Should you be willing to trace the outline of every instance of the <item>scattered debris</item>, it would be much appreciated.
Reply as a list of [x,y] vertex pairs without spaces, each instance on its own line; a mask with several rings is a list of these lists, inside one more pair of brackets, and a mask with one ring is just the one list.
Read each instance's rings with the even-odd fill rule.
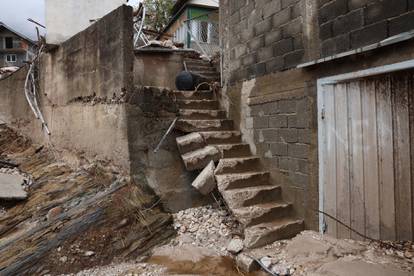
[[27,193],[24,189],[25,178],[21,175],[13,174],[0,173],[0,199],[9,200],[23,200],[27,198]]
[[233,254],[237,254],[242,251],[244,246],[243,241],[241,238],[237,237],[237,238],[232,239],[228,245],[227,248],[228,251]]

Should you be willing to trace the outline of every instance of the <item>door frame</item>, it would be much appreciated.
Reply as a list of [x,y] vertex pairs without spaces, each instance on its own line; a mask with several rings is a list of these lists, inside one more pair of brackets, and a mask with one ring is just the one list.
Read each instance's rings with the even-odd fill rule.
[[[318,154],[319,190],[319,210],[324,211],[324,169],[321,157],[323,155],[322,148],[323,142],[322,137],[324,137],[325,129],[321,126],[323,126],[322,118],[324,117],[324,112],[325,106],[323,100],[323,87],[327,85],[333,85],[341,82],[354,80],[355,79],[368,77],[382,74],[396,72],[414,68],[414,59],[406,61],[387,65],[369,68],[369,69],[362,70],[320,78],[317,81],[317,102],[318,124]],[[325,222],[324,221],[324,215],[319,212],[319,230],[323,235]]]

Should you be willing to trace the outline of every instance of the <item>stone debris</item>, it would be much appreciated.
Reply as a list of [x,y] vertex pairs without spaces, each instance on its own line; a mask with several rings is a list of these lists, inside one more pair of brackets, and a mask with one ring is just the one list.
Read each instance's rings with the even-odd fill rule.
[[227,247],[227,251],[233,254],[237,254],[242,251],[244,246],[243,241],[242,239],[237,237],[231,240]]
[[241,270],[249,273],[258,270],[260,267],[255,260],[248,255],[243,253],[237,255],[235,260],[236,262],[237,267]]
[[22,200],[26,199],[28,195],[24,187],[26,180],[23,176],[18,174],[2,173],[0,171],[0,199],[11,200]]
[[201,194],[206,195],[207,195],[213,191],[216,187],[216,182],[214,172],[215,168],[215,164],[212,160],[203,170],[192,183],[192,186],[198,190]]

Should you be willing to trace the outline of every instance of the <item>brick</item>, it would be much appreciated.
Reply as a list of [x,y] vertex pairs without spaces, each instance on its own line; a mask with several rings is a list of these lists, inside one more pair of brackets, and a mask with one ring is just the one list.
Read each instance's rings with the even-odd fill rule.
[[248,26],[251,27],[255,26],[258,23],[263,20],[262,13],[262,12],[257,9],[253,9],[247,18],[248,22]]
[[279,136],[281,141],[287,143],[294,143],[298,142],[298,134],[296,129],[290,129],[286,128],[284,129],[280,129],[279,132]]
[[294,186],[302,188],[306,188],[308,185],[309,178],[308,175],[303,174],[299,173],[290,173],[289,176],[290,181],[292,182]]
[[296,114],[294,115],[289,115],[288,118],[288,127],[291,128],[296,128],[297,126],[297,116]]
[[251,53],[252,52],[253,52],[264,46],[264,35],[263,35],[254,38],[248,42],[248,47]]
[[251,65],[255,63],[256,63],[256,56],[253,52],[253,54],[248,54],[242,58],[242,64],[245,66]]
[[304,11],[304,1],[299,1],[299,2],[295,4],[295,5],[291,7],[291,18],[294,19],[300,16],[302,16],[302,11]]
[[253,64],[247,67],[249,78],[253,77],[257,77],[265,75],[266,71],[266,64],[264,63],[260,63],[256,64]]
[[374,3],[368,5],[364,10],[365,24],[367,25],[378,22],[385,19],[393,17],[399,15],[403,13],[407,10],[407,0],[394,0],[390,1],[377,1]]
[[318,3],[318,8],[322,7],[323,6],[332,0],[318,0],[317,5]]
[[309,158],[308,157],[309,149],[309,145],[301,144],[288,144],[288,155],[291,157],[305,159]]
[[265,142],[278,142],[281,141],[277,138],[279,137],[278,130],[274,129],[266,129],[262,131],[263,138]]
[[286,38],[288,39],[284,39],[274,44],[274,55],[276,56],[280,56],[293,50],[293,42],[291,38]]
[[373,2],[377,1],[379,0],[348,0],[348,7],[350,11],[356,9],[358,9],[364,7]]
[[333,35],[336,36],[358,29],[362,27],[364,23],[363,14],[363,9],[358,9],[343,16],[339,17],[333,21]]
[[384,21],[373,25],[371,25],[360,30],[352,32],[351,35],[351,47],[353,48],[357,48],[378,42],[386,38],[387,36],[387,22]]
[[301,63],[303,59],[305,52],[304,50],[296,50],[293,52],[289,53],[284,56],[284,64],[285,68],[289,68],[294,67]]
[[279,163],[279,169],[286,171],[289,171],[294,172],[298,171],[298,164],[297,159],[293,159],[288,157],[280,157],[279,160],[278,165]]
[[265,45],[268,46],[269,46],[275,42],[280,41],[282,37],[281,32],[280,30],[272,30],[272,31],[265,34]]
[[309,164],[308,160],[303,160],[299,159],[297,160],[298,166],[298,172],[305,174],[308,174],[309,172]]
[[267,33],[268,32],[272,29],[272,20],[271,18],[267,18],[262,21],[256,24],[254,28],[255,30],[255,34],[256,36]]
[[308,128],[310,125],[311,118],[308,111],[307,113],[304,111],[297,114],[296,123],[296,128]]
[[241,19],[240,17],[240,13],[239,12],[235,12],[234,14],[230,16],[230,20],[229,21],[230,25],[235,25],[239,23]]
[[284,65],[284,61],[283,57],[276,57],[266,62],[266,72],[269,73],[278,71],[282,69],[283,69]]
[[273,55],[273,47],[267,47],[259,50],[257,54],[258,60],[258,61],[263,62],[261,61],[266,61],[272,59]]
[[409,31],[414,29],[414,12],[410,12],[406,14],[396,18],[389,21],[389,35],[391,36],[399,34],[404,32]]
[[241,32],[240,37],[242,42],[246,42],[251,39],[254,38],[255,33],[254,28],[250,27],[249,27],[245,29]]
[[293,45],[295,50],[302,49],[304,49],[303,39],[302,37],[302,33],[299,34],[293,37]]
[[320,26],[319,33],[320,38],[322,41],[332,37],[333,35],[333,22],[331,21],[326,23],[325,23]]
[[277,103],[279,104],[279,109],[280,113],[286,114],[295,113],[296,113],[296,101],[294,100],[281,100]]
[[268,128],[269,124],[269,118],[265,116],[263,117],[253,117],[253,127],[256,129],[264,128]]
[[287,8],[289,9],[284,9],[277,13],[273,16],[273,27],[277,28],[285,24],[290,21],[291,17],[291,9]]
[[288,152],[288,144],[284,143],[271,143],[270,145],[269,143],[269,148],[273,156],[287,156]]
[[265,115],[270,115],[278,113],[278,103],[276,102],[270,102],[261,105]]
[[255,116],[263,116],[264,114],[264,113],[263,109],[261,105],[252,105],[254,106],[250,106],[250,115]]
[[349,34],[345,34],[331,39],[325,40],[321,45],[322,54],[324,57],[339,53],[344,52],[350,49],[351,47]]
[[301,143],[306,144],[310,144],[311,136],[311,131],[308,129],[298,129],[297,132],[298,138],[298,142]]
[[240,44],[234,47],[234,56],[236,59],[240,59],[239,58],[247,53],[247,48],[245,44]]
[[272,128],[286,128],[288,125],[287,116],[285,115],[277,115],[275,116],[271,116],[269,119],[269,127]]
[[319,23],[321,24],[329,21],[339,16],[347,13],[347,0],[333,0],[322,7],[319,11]]
[[286,8],[298,2],[298,0],[282,0],[282,8]]
[[298,17],[282,27],[282,35],[284,38],[291,37],[297,34],[302,32],[302,24],[303,22],[302,17]]
[[284,1],[282,0],[273,0],[271,1],[265,5],[264,4],[263,13],[264,18],[265,18],[269,17],[273,15],[281,10],[281,1]]

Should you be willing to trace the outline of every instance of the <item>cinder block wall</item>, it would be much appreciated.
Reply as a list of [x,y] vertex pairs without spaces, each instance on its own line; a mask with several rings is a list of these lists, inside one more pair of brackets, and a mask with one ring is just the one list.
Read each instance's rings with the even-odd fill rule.
[[318,15],[320,31],[320,38],[322,43],[321,56],[327,56],[352,49],[375,43],[394,35],[414,29],[414,1],[410,0],[384,0],[318,0]]
[[222,97],[222,104],[241,131],[255,153],[260,156],[272,174],[274,181],[283,187],[284,197],[293,202],[298,215],[304,217],[306,228],[318,230],[318,215],[314,210],[318,209],[318,175],[317,96],[316,80],[321,77],[356,71],[412,58],[412,43],[390,47],[354,57],[344,58],[307,69],[296,69],[298,64],[368,45],[400,33],[414,29],[414,1],[410,0],[383,1],[379,0],[220,0],[220,23],[222,44],[224,48],[224,87]]

